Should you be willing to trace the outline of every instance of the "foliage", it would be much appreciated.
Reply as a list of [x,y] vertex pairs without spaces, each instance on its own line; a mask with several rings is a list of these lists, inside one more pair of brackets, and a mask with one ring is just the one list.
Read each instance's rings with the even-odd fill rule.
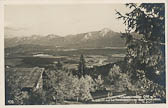
[[96,80],[95,78],[96,90],[103,90],[104,88],[104,84],[103,86],[104,81],[105,80],[103,80],[101,75],[98,75],[98,78]]
[[[153,89],[158,87],[157,85],[163,84],[161,85],[165,87],[164,83],[162,83],[166,81],[161,79],[165,79],[165,76],[161,76],[165,73],[165,56],[164,52],[165,48],[164,44],[165,40],[165,5],[162,3],[146,3],[138,4],[130,3],[125,5],[132,11],[123,15],[117,11],[118,19],[122,19],[124,20],[124,24],[127,26],[126,33],[123,33],[123,37],[127,38],[126,39],[127,52],[125,60],[127,64],[127,67],[126,72],[131,76],[132,82],[132,83],[136,84],[137,82],[141,82],[140,87],[144,88],[147,86],[149,87],[150,84],[147,84],[151,82],[152,84],[150,88],[151,90],[156,92],[151,92],[149,93],[156,94],[161,93]],[[161,86],[162,90],[160,91],[164,92],[166,88],[162,87]],[[147,83],[143,83],[144,78]],[[149,90],[145,90],[146,94]],[[133,33],[130,32],[135,32]]]
[[84,56],[82,55],[81,54],[80,59],[78,69],[78,74],[79,78],[80,78],[86,74],[85,69],[86,69]]
[[[53,99],[51,99],[53,95],[54,96],[56,100],[54,101],[59,102],[57,101],[62,102],[66,99],[71,100],[76,100],[77,98],[82,101],[86,101],[92,98],[91,94],[89,93],[92,91],[94,91],[94,83],[93,79],[89,76],[87,75],[80,78],[76,77],[78,76],[73,76],[72,74],[68,72],[66,73],[65,71],[61,70],[56,70],[58,71],[53,70],[49,70],[46,72],[49,78],[48,81],[44,81],[48,83],[45,83],[45,85],[51,85],[51,87],[45,91],[47,92],[48,90],[51,95],[52,92],[52,96],[49,95],[48,96],[46,95],[48,97],[49,97],[51,101]],[[54,91],[49,91],[51,90],[53,90]]]
[[80,89],[79,94],[80,100],[85,101],[92,99],[92,97],[90,93],[90,92],[92,85],[92,81],[91,77],[88,76],[84,77],[86,78],[82,77],[79,79],[80,87],[79,86]]
[[[12,71],[10,70],[6,70],[5,79],[6,77],[5,84],[5,91],[6,89],[5,96],[6,97],[5,102],[7,104],[24,104],[23,97],[23,95],[20,88],[19,83],[20,85],[19,79],[20,78],[18,78],[16,73],[11,74]],[[9,103],[9,100],[14,101],[11,103]]]
[[33,91],[28,93],[28,98],[24,99],[24,101],[25,99],[24,104],[29,105],[40,105],[44,104],[45,98],[43,96],[43,92],[38,90],[37,91]]
[[154,97],[161,98],[165,98],[165,92],[163,86],[158,85],[160,84],[155,83],[148,79],[144,78],[141,80],[137,81],[137,84],[135,85],[137,90],[136,90],[138,94],[146,95],[150,95]]
[[39,91],[23,91],[21,85],[22,87],[23,80],[24,82],[23,76],[18,73],[19,72],[13,71],[16,69],[6,69],[5,79],[6,77],[5,84],[5,88],[6,90],[5,95],[6,101],[5,99],[5,104],[23,105],[37,104],[40,105],[38,104],[43,104],[44,98],[42,95],[43,95],[43,93],[39,88]]
[[87,75],[83,76],[80,78],[77,76],[72,75],[72,73],[71,72],[59,69],[60,70],[56,69],[56,71],[53,67],[53,69],[49,69],[44,71],[42,76],[43,78],[43,90],[33,91],[21,91],[21,86],[20,88],[21,82],[19,81],[21,81],[17,74],[9,75],[11,74],[6,74],[7,79],[6,82],[6,104],[10,104],[27,105],[34,105],[34,104],[38,105],[45,104],[55,104],[64,103],[64,100],[84,101],[87,101],[93,98],[92,97],[90,93],[95,91],[95,82],[92,78],[91,76]]
[[113,69],[112,67],[109,73],[109,77],[111,80],[111,82],[114,82],[119,80],[120,75],[121,71],[119,66],[115,65],[114,64]]
[[127,74],[123,73],[122,72],[119,66],[118,65],[114,65],[111,69],[109,73],[109,81],[110,81],[112,85],[114,85],[115,88],[113,89],[120,91],[120,92],[128,90],[132,90],[132,87],[131,89],[132,85],[130,79],[130,78]]
[[62,69],[63,65],[59,59],[58,62],[56,65],[58,69]]

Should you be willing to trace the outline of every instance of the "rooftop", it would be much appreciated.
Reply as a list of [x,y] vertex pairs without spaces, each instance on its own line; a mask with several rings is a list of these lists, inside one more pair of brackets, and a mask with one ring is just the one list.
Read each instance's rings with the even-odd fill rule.
[[44,68],[35,67],[33,68],[15,68],[13,71],[17,73],[18,78],[20,81],[18,82],[21,82],[21,89],[24,88],[32,88],[36,86],[40,77],[44,70]]

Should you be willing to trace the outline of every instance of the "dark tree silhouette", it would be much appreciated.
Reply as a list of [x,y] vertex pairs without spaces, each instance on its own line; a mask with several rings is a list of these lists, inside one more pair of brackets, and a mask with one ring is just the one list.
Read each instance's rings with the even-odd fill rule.
[[[123,37],[127,38],[126,39],[127,52],[125,60],[127,64],[127,69],[125,69],[130,76],[131,76],[132,82],[137,84],[138,86],[137,82],[142,82],[140,83],[140,87],[147,92],[153,95],[158,95],[156,96],[165,98],[165,89],[159,90],[155,90],[158,89],[158,85],[165,86],[165,33],[165,4],[163,3],[144,3],[140,4],[130,3],[125,5],[132,10],[124,15],[119,12],[115,13],[118,15],[118,19],[122,19],[124,20],[124,24],[127,26],[126,33],[123,33]],[[149,87],[157,88],[153,89]],[[152,82],[152,87],[151,85]]]
[[57,68],[60,69],[62,69],[63,65],[60,60],[59,58],[57,65]]
[[85,69],[86,69],[85,64],[85,60],[83,54],[81,54],[79,63],[78,68],[78,74],[79,78],[80,78],[86,74]]

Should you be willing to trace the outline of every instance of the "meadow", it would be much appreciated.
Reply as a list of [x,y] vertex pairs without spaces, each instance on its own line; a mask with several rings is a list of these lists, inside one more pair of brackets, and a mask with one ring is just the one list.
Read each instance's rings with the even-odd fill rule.
[[85,58],[86,64],[88,67],[99,66],[107,64],[116,62],[122,60],[123,60],[125,49],[78,49],[76,50],[65,50],[53,51],[52,53],[43,51],[38,52],[32,51],[26,52],[28,51],[23,51],[26,53],[8,53],[10,54],[5,57],[5,64],[6,66],[17,67],[34,67],[36,66],[41,67],[45,67],[45,66],[57,63],[59,61],[64,64],[65,68],[76,69],[79,62],[80,55],[83,54]]

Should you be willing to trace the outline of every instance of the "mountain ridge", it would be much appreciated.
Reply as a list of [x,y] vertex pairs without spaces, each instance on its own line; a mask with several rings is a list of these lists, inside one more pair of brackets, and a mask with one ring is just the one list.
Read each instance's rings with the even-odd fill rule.
[[29,37],[19,37],[9,38],[5,38],[5,48],[8,47],[13,47],[19,45],[30,44],[34,44],[46,46],[58,46],[70,48],[85,48],[108,47],[124,47],[125,42],[123,38],[121,38],[121,34],[117,32],[115,32],[108,28],[104,28],[98,31],[94,31],[83,33],[76,34],[72,35],[68,35],[64,37],[57,35],[53,34],[49,34],[45,36],[33,35]]

